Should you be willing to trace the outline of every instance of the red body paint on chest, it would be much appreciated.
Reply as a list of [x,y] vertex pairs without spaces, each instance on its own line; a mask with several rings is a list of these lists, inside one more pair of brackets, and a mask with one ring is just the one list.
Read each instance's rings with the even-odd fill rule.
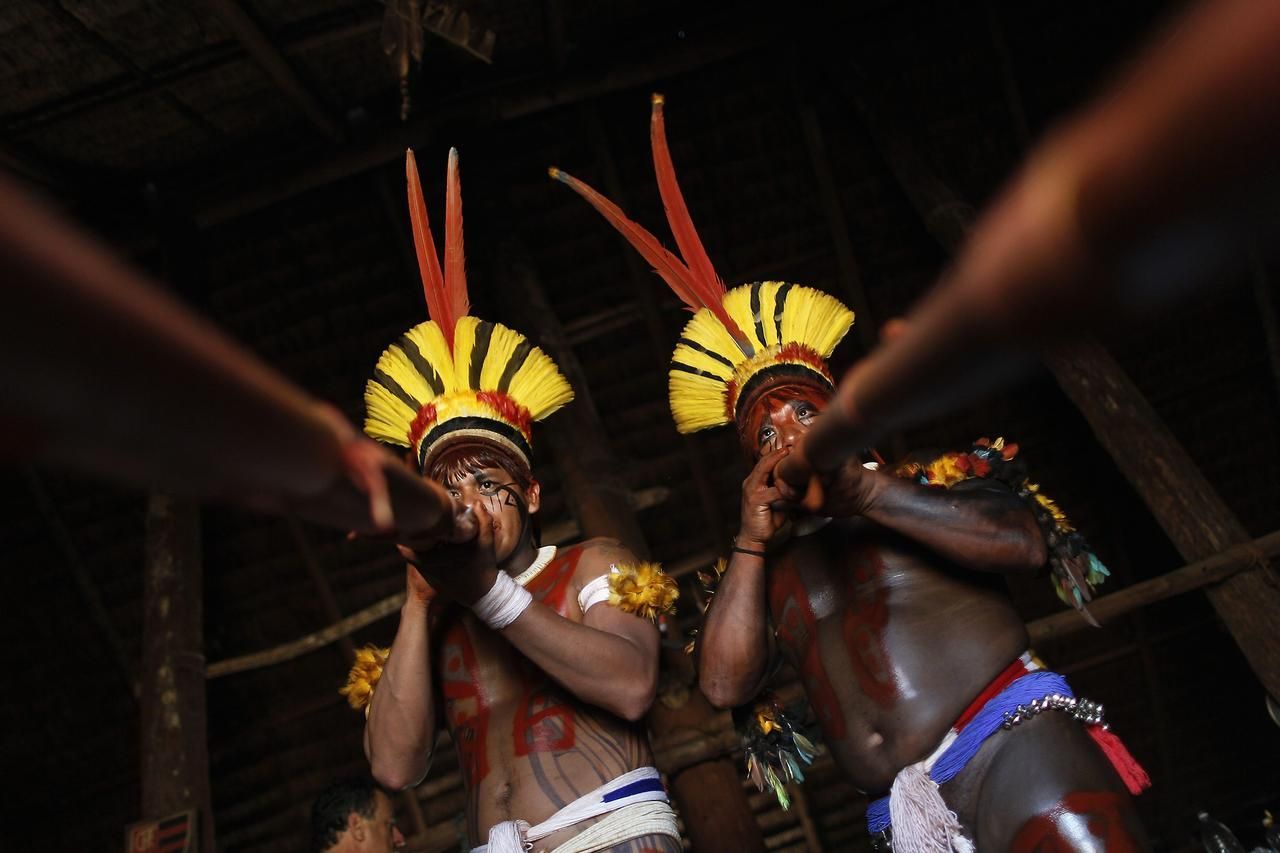
[[582,545],[558,551],[556,558],[526,586],[535,599],[563,616],[567,615],[566,607],[569,601],[569,594],[573,587],[573,579],[583,551]]
[[464,625],[459,620],[446,634],[443,649],[443,669],[441,675],[441,688],[446,702],[446,711],[460,758],[460,764],[468,786],[475,786],[488,775],[488,767],[485,747],[489,723],[489,709],[479,683],[479,673],[472,641]]
[[514,748],[516,756],[524,756],[533,753],[559,752],[573,748],[575,741],[574,708],[545,685],[527,687],[516,713],[513,724]]
[[809,602],[808,593],[791,561],[787,558],[771,572],[769,589],[770,605],[777,628],[777,636],[791,651],[804,680],[809,701],[822,726],[826,738],[843,739],[847,731],[843,713],[823,664],[817,639],[817,622]]
[[1112,792],[1074,792],[1069,794],[1054,808],[1029,820],[1020,830],[1010,846],[1013,853],[1067,853],[1084,849],[1103,849],[1111,853],[1132,853],[1138,848],[1124,821],[1124,799],[1120,794]]
[[[521,674],[524,682],[522,697],[513,719],[514,755],[523,756],[533,753],[556,752],[571,749],[575,744],[574,709],[543,681],[540,673],[526,672]],[[557,556],[527,587],[536,599],[562,616],[567,616],[574,587],[573,580],[583,549],[580,545],[557,552]]]
[[890,707],[896,698],[897,691],[884,642],[884,632],[888,622],[888,592],[880,581],[885,568],[879,554],[868,550],[863,550],[854,555],[855,565],[848,575],[845,608],[841,621],[843,635],[851,664],[862,691],[880,707]]

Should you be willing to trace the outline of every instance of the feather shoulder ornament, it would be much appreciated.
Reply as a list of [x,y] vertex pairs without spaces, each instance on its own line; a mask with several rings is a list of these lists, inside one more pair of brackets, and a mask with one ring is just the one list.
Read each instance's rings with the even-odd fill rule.
[[655,622],[659,615],[673,613],[680,593],[676,581],[664,572],[658,562],[616,563],[609,577],[609,604],[623,611]]
[[947,488],[969,479],[991,479],[1004,483],[1029,506],[1045,538],[1055,594],[1063,603],[1076,608],[1094,627],[1098,624],[1086,607],[1099,587],[1111,573],[1054,500],[1043,493],[1038,485],[1030,480],[1020,460],[1016,460],[1020,447],[999,437],[994,440],[983,438],[977,440],[969,451],[945,453],[927,462],[914,461],[901,464],[894,470],[896,476],[917,481],[922,485]]
[[371,707],[372,696],[381,677],[389,656],[390,649],[370,645],[358,650],[348,675],[346,685],[337,691],[345,697],[354,710],[363,710],[367,718]]

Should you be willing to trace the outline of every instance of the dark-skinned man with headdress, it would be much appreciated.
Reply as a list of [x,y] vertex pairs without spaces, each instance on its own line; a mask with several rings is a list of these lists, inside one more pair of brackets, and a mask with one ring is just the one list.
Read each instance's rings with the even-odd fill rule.
[[[1106,570],[1052,501],[1027,478],[1012,442],[982,439],[964,452],[917,455],[889,467],[871,449],[832,475],[819,513],[804,512],[801,497],[772,475],[776,466],[820,417],[835,389],[827,360],[853,323],[853,313],[832,296],[786,282],[758,282],[726,290],[698,237],[675,178],[665,135],[662,97],[653,97],[651,139],[660,192],[680,257],[589,187],[554,168],[550,173],[588,200],[641,254],[694,312],[673,353],[669,386],[672,414],[681,433],[732,424],[753,467],[743,484],[739,529],[727,565],[717,565],[715,589],[698,638],[700,686],[714,704],[727,708],[752,702],[782,659],[798,672],[828,750],[855,787],[872,797],[867,826],[877,847],[899,851],[1031,850],[1138,850],[1147,844],[1130,797],[1150,781],[1103,721],[1101,705],[1075,697],[1063,677],[1046,669],[1028,648],[1028,633],[1006,592],[1004,577],[1050,571],[1062,600],[1082,609]],[[750,774],[783,795],[785,781],[799,778],[813,745],[767,700],[743,714],[755,736],[746,752]]]
[[675,583],[614,540],[592,539],[570,547],[539,546],[535,521],[542,497],[531,467],[532,424],[572,400],[572,389],[550,358],[516,330],[469,316],[463,255],[461,201],[456,152],[449,152],[443,266],[436,253],[414,158],[407,155],[410,214],[431,319],[412,328],[383,352],[366,390],[366,433],[381,441],[407,449],[407,459],[421,475],[446,484],[460,516],[455,528],[479,531],[469,542],[405,542],[407,598],[392,647],[362,649],[343,693],[368,716],[363,741],[375,778],[392,790],[416,785],[429,771],[439,725],[447,726],[457,751],[466,797],[467,828],[475,850],[498,853],[532,850],[562,853],[680,851],[676,822],[640,723],[657,688],[659,633],[652,620],[675,601]]

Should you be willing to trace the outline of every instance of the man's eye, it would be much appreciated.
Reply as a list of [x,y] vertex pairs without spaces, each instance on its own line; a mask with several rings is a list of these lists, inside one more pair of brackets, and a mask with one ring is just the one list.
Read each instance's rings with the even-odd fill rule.
[[494,487],[494,483],[490,480],[484,479],[486,480],[480,480],[478,484],[480,489],[487,492],[492,491]]

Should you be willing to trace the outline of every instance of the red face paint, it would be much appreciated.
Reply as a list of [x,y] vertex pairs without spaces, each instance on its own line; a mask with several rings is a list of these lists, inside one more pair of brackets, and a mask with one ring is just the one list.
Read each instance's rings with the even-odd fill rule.
[[762,453],[760,438],[762,427],[769,426],[778,431],[789,429],[802,431],[808,428],[808,423],[798,423],[794,412],[797,403],[803,403],[817,412],[824,410],[831,394],[814,386],[803,383],[780,383],[771,386],[753,399],[738,421],[739,435],[744,448],[751,457],[758,458]]
[[1124,798],[1120,794],[1112,792],[1072,792],[1052,809],[1027,821],[1019,831],[1011,846],[1012,853],[1069,853],[1084,849],[1102,849],[1112,853],[1133,853],[1139,848],[1124,823]]

